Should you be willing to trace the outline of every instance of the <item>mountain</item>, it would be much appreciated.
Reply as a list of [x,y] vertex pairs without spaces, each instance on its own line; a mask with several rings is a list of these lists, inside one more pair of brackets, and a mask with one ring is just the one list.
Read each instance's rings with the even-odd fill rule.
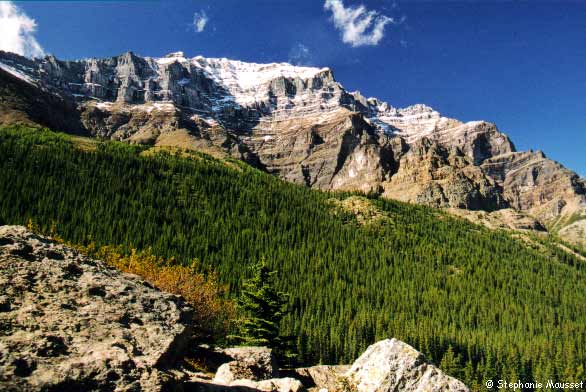
[[[235,157],[289,181],[324,190],[357,190],[377,193],[389,198],[436,207],[488,212],[492,220],[508,219],[501,225],[514,228],[536,227],[545,227],[575,243],[585,242],[584,223],[586,216],[586,181],[538,151],[518,152],[510,139],[493,124],[485,121],[464,122],[444,117],[432,108],[420,104],[400,109],[373,98],[365,98],[358,92],[348,92],[335,79],[330,68],[299,67],[286,64],[258,64],[199,56],[188,60],[181,51],[162,58],[140,57],[131,52],[111,58],[61,61],[52,56],[32,60],[0,51],[0,76],[3,82],[0,97],[0,121],[11,124],[16,119],[33,122],[70,132],[135,143],[174,146]],[[474,221],[478,214],[459,212]]]

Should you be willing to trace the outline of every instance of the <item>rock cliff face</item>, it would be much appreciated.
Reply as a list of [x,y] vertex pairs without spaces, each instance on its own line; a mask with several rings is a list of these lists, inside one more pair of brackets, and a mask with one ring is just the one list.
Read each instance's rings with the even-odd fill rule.
[[435,206],[489,211],[512,208],[532,215],[543,224],[560,230],[569,218],[586,211],[586,184],[577,175],[539,153],[517,152],[511,140],[493,124],[482,121],[464,123],[444,117],[430,107],[420,104],[401,109],[355,92],[348,92],[334,78],[330,68],[297,67],[287,64],[258,64],[199,56],[189,59],[179,52],[160,58],[141,57],[131,52],[111,58],[62,61],[50,56],[43,59],[30,60],[10,53],[0,52],[0,77],[7,81],[0,95],[0,120],[7,122],[24,119],[68,131],[137,143],[178,146],[234,156],[290,181],[325,190],[341,189],[380,193],[388,197]]
[[420,203],[436,207],[451,207],[475,210],[484,210],[488,211],[505,208],[508,204],[502,192],[502,188],[494,179],[482,172],[480,168],[473,163],[473,158],[464,154],[458,147],[448,147],[424,137],[412,144],[408,152],[399,159],[397,172],[388,181],[383,184],[383,195],[400,200]]
[[158,391],[165,386],[164,371],[186,347],[190,332],[191,309],[178,297],[160,292],[133,276],[120,273],[95,260],[88,259],[69,248],[33,234],[18,226],[2,226],[0,232],[0,389],[7,391],[129,391],[133,390]]
[[484,161],[481,166],[483,172],[495,179],[502,186],[504,196],[509,202],[510,206],[518,210],[525,211],[539,219],[545,222],[554,221],[558,218],[583,211],[586,206],[586,189],[577,174],[565,168],[558,163],[547,159],[543,152],[513,152],[493,157]]

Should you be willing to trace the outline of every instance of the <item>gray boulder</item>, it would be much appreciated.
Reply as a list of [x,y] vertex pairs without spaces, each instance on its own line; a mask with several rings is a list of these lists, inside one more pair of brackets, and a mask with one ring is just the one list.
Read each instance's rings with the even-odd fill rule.
[[319,391],[323,390],[328,391],[336,391],[340,389],[340,384],[341,380],[350,367],[349,365],[319,365],[315,366],[295,369],[293,372],[292,377],[299,379],[304,385],[312,390]]
[[354,363],[346,375],[347,383],[358,392],[389,392],[393,391],[444,392],[468,392],[469,390],[462,382],[444,373],[436,367],[426,362],[422,354],[404,342],[394,339],[387,339],[371,345]]
[[0,390],[36,391],[41,390],[128,391],[133,390],[158,391],[167,384],[165,369],[172,365],[186,347],[191,331],[189,326],[193,311],[180,297],[158,291],[134,275],[124,274],[109,267],[101,261],[89,259],[72,249],[36,235],[19,226],[2,226],[0,230],[0,381]]
[[236,390],[276,392],[296,392],[305,391],[303,384],[298,380],[290,377],[278,378],[278,369],[276,360],[270,348],[264,347],[234,347],[219,350],[219,352],[232,360],[221,365],[217,370],[214,378],[212,382],[217,385],[223,385],[230,389],[226,390]]
[[266,347],[235,347],[231,348],[222,349],[220,353],[233,360],[223,364],[218,368],[214,381],[223,384],[228,384],[237,379],[247,379],[255,381],[267,380],[278,377],[278,366],[271,349]]
[[276,378],[278,379],[273,379],[258,381],[247,380],[245,379],[233,381],[230,385],[233,387],[245,387],[256,391],[269,392],[302,392],[306,390],[301,382],[293,378]]
[[214,377],[213,382],[224,385],[229,385],[236,380],[246,379],[248,380],[257,381],[265,378],[259,378],[255,369],[241,362],[236,361],[232,361],[221,365],[218,369]]

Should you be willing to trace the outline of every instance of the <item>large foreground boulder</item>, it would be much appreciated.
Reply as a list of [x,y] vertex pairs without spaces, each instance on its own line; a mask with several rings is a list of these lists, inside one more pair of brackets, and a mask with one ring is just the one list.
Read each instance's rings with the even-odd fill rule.
[[172,364],[185,348],[191,332],[189,326],[193,311],[179,297],[161,292],[134,276],[116,271],[100,261],[89,259],[72,249],[36,235],[19,226],[2,226],[0,230],[0,390],[13,391],[115,391],[159,391],[165,384],[164,369]]
[[371,345],[354,363],[346,375],[347,383],[358,392],[424,391],[431,392],[468,392],[469,390],[462,382],[445,374],[441,370],[427,362],[422,354],[404,342],[394,339],[387,339]]

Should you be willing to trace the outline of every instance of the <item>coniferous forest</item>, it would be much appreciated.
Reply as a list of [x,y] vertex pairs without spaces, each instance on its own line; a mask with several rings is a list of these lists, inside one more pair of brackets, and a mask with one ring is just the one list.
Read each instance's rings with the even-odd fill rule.
[[[364,195],[320,192],[287,183],[237,161],[216,159],[194,152],[160,151],[114,142],[84,141],[46,130],[13,127],[0,130],[0,224],[26,224],[30,219],[47,232],[53,225],[64,239],[77,244],[121,245],[126,249],[151,249],[157,256],[174,257],[185,264],[196,258],[202,268],[212,268],[229,288],[229,295],[236,297],[253,264],[263,259],[275,273],[277,289],[288,292],[288,313],[281,319],[281,332],[293,336],[297,360],[302,364],[351,362],[372,342],[392,336],[408,342],[450,373],[478,390],[484,380],[502,378],[514,380],[576,379],[586,375],[586,269],[583,261],[559,249],[554,241],[515,237],[502,231],[491,231],[449,216],[440,211]],[[343,205],[348,198],[363,198],[371,212],[368,220]]]

